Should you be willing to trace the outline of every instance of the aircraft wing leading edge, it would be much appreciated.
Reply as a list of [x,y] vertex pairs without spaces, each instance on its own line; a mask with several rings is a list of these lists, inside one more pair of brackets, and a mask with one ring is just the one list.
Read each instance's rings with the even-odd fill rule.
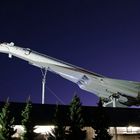
[[9,54],[10,58],[12,55],[29,62],[31,64],[40,68],[44,68],[52,72],[61,76],[62,77],[75,83],[82,89],[89,92],[94,94],[101,98],[106,102],[112,101],[111,100],[112,96],[117,96],[117,102],[119,107],[123,106],[140,105],[140,83],[138,82],[129,81],[123,80],[119,80],[106,77],[86,70],[76,66],[64,62],[48,56],[47,55],[43,55],[32,50],[15,46],[11,43],[4,43],[0,44],[0,52]]

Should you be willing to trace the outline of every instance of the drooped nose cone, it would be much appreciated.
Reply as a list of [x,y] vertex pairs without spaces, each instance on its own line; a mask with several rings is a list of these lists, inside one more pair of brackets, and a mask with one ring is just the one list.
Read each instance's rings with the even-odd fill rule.
[[1,44],[0,45],[0,52],[4,53],[8,53],[9,51],[9,49],[7,45],[3,43]]
[[10,47],[14,46],[14,43],[12,42],[10,43],[1,43],[0,46],[0,52],[5,53],[9,53],[10,51]]

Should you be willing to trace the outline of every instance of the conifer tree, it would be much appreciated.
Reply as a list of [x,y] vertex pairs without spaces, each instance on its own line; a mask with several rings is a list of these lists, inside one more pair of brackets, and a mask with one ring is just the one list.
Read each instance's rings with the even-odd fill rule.
[[25,140],[33,140],[35,136],[34,129],[34,125],[32,121],[31,115],[32,111],[32,104],[29,99],[28,100],[24,109],[25,110],[23,110],[21,115],[23,119],[22,118],[22,122],[21,122],[23,126],[25,131],[22,136],[22,139]]
[[12,140],[12,134],[13,136],[16,132],[16,130],[14,130],[14,117],[11,117],[10,111],[10,107],[9,109],[10,105],[8,99],[7,100],[5,104],[0,113],[0,140]]
[[96,116],[94,116],[94,121],[93,126],[92,126],[95,131],[96,135],[94,139],[95,140],[111,140],[112,137],[111,136],[108,132],[109,127],[108,125],[108,121],[109,121],[106,114],[105,113],[103,107],[102,100],[100,99],[98,104],[98,108]]
[[70,104],[69,112],[70,122],[70,126],[68,134],[68,140],[75,140],[73,139],[77,140],[75,139],[80,140],[84,140],[86,137],[86,131],[83,131],[82,129],[84,126],[84,120],[82,116],[82,103],[80,102],[80,98],[76,95],[75,95]]
[[52,133],[49,133],[48,140],[65,140],[66,139],[65,134],[65,128],[66,128],[63,121],[63,112],[60,111],[59,106],[58,104],[56,107],[56,111],[54,117],[54,123],[55,127],[52,131]]

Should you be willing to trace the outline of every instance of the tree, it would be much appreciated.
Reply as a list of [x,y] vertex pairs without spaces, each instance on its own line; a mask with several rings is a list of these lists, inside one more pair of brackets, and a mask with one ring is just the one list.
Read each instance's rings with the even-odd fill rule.
[[58,104],[56,107],[56,111],[54,117],[54,123],[55,127],[52,131],[52,133],[49,133],[48,140],[65,140],[66,139],[65,132],[65,128],[66,128],[63,121],[63,113],[60,111],[59,106]]
[[94,139],[95,140],[111,140],[112,137],[111,136],[108,132],[108,127],[109,129],[108,123],[108,119],[104,111],[103,104],[102,105],[102,100],[100,99],[98,104],[98,108],[96,116],[94,117],[94,121],[93,126],[92,126],[95,131],[96,135]]
[[35,136],[34,129],[34,125],[32,121],[31,115],[32,109],[32,104],[29,99],[28,100],[24,109],[25,110],[23,110],[21,115],[23,119],[22,120],[21,122],[23,126],[25,131],[22,136],[22,139],[25,140],[33,140],[36,135]]
[[68,140],[72,140],[76,139],[83,140],[86,138],[86,131],[83,131],[82,129],[84,126],[84,120],[82,116],[82,103],[80,102],[80,98],[76,95],[75,95],[70,104],[69,112],[70,122],[70,127],[68,133]]
[[13,136],[16,132],[16,130],[14,130],[14,117],[11,117],[10,111],[10,107],[9,109],[10,105],[8,99],[7,100],[5,104],[0,113],[0,126],[1,124],[0,128],[1,126],[0,131],[0,140],[12,140],[12,134]]

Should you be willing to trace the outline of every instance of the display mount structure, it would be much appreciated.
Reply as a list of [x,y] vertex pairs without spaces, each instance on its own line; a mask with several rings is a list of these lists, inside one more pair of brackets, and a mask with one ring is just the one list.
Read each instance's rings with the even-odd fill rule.
[[24,48],[16,46],[12,42],[10,43],[1,43],[0,46],[0,52],[8,54],[8,55],[11,59],[13,55],[14,56],[21,59],[26,61],[30,64],[37,67],[41,69],[43,78],[42,79],[42,104],[46,103],[45,102],[45,93],[46,79],[47,71],[49,71],[58,75],[78,85],[81,89],[91,93],[97,96],[103,100],[104,106],[121,107],[125,107],[135,105],[140,105],[140,82],[139,82],[124,80],[110,78],[87,70],[73,65],[62,61],[51,57],[47,55],[41,54],[28,48]]
[[46,103],[45,102],[45,91],[46,87],[45,89],[46,85],[46,80],[47,70],[44,68],[41,69],[42,75],[42,104]]

